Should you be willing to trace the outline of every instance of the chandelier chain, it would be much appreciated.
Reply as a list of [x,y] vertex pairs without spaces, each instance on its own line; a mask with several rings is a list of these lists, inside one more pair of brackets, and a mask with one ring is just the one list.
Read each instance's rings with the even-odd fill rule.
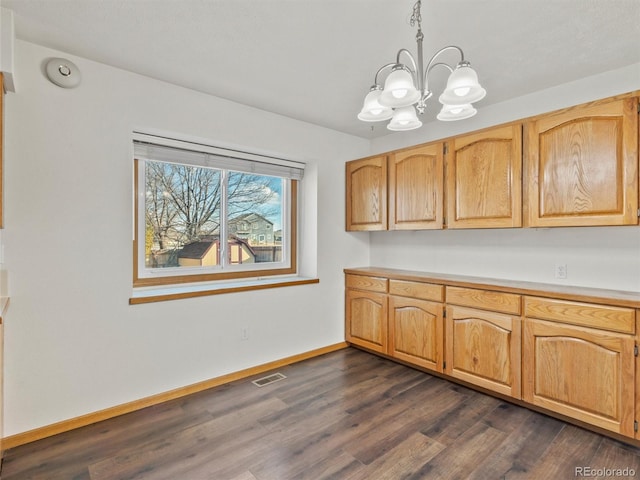
[[413,5],[413,10],[410,19],[410,26],[413,27],[417,24],[418,26],[418,30],[421,31],[421,23],[422,19],[421,14],[421,0],[418,0],[414,6]]

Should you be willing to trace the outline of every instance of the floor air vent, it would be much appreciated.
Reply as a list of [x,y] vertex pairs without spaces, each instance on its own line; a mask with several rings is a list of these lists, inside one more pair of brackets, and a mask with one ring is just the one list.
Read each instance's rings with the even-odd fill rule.
[[253,381],[251,382],[258,387],[262,387],[268,385],[286,378],[287,377],[280,373],[276,373]]

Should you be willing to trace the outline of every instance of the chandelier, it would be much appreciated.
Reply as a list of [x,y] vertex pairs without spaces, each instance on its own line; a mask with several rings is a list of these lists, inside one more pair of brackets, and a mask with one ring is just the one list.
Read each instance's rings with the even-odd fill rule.
[[[418,57],[417,61],[407,49],[398,50],[395,63],[384,64],[376,73],[373,85],[365,98],[363,107],[357,118],[363,121],[372,122],[391,120],[387,126],[389,130],[397,131],[412,130],[421,127],[422,123],[416,115],[416,111],[422,115],[426,108],[426,102],[434,93],[429,89],[428,76],[435,67],[445,67],[450,73],[445,90],[439,97],[439,101],[443,106],[437,117],[440,121],[450,121],[470,118],[478,112],[472,105],[486,96],[486,90],[480,86],[476,72],[472,69],[469,62],[465,60],[462,49],[453,45],[443,47],[432,56],[425,70],[423,59],[423,34],[421,28],[421,0],[414,5],[410,21],[412,28],[417,24],[416,40]],[[453,49],[459,53],[460,59],[455,68],[445,63],[435,61],[442,54]],[[378,81],[379,75],[388,72],[383,88]],[[409,66],[400,62],[403,54],[409,59]]]

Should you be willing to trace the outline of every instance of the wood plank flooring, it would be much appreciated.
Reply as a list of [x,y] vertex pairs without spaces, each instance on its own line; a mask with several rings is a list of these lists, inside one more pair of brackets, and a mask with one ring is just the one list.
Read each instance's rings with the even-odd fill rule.
[[[287,480],[291,479],[382,480],[417,479],[531,479],[535,480],[580,478],[575,467],[598,469],[633,469],[640,478],[640,450],[630,446],[361,351],[349,348],[279,369],[288,378],[259,389],[246,379],[6,451],[2,475],[2,480],[124,480],[143,479],[162,480]],[[634,478],[621,476],[592,476],[588,478]]]

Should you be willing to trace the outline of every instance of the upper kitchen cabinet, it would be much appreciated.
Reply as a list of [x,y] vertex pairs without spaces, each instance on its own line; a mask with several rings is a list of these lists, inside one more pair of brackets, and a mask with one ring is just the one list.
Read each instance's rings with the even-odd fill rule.
[[446,155],[447,209],[447,228],[455,229],[464,228],[505,228],[522,226],[522,124],[516,124],[484,131],[479,133],[456,137],[449,141]]
[[596,102],[537,118],[526,124],[525,157],[525,226],[534,227],[605,225],[637,225],[638,218],[638,98],[625,98],[604,102]]
[[443,142],[438,142],[418,147],[397,151],[390,155],[389,166],[389,230],[443,229],[443,189],[444,165]]
[[381,155],[353,161],[346,163],[346,231],[374,231],[387,229],[387,155]]

